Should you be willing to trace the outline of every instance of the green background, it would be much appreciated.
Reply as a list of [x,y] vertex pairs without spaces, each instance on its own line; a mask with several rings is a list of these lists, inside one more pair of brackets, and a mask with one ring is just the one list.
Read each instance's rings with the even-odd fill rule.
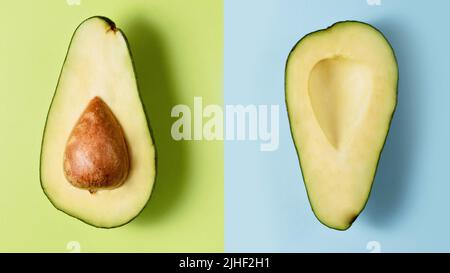
[[[3,3],[0,12],[0,25],[3,37],[0,42],[0,123],[2,127],[0,138],[0,211],[0,252],[23,251],[68,252],[72,240],[78,242],[82,252],[146,251],[165,252],[222,252],[224,247],[223,143],[211,141],[175,142],[170,135],[170,128],[174,119],[170,117],[170,111],[173,106],[181,103],[193,106],[193,96],[202,96],[204,104],[223,104],[222,88],[223,62],[223,4],[221,0],[196,0],[104,1],[82,0],[80,5],[68,5],[69,0],[41,0],[37,1],[8,1]],[[85,224],[56,210],[46,198],[40,187],[39,178],[39,157],[42,134],[48,109],[72,34],[79,23],[92,15],[102,15],[110,18],[124,31],[130,43],[142,96],[152,129],[157,150],[157,179],[151,199],[142,214],[132,222],[122,227],[110,230],[98,229]]]

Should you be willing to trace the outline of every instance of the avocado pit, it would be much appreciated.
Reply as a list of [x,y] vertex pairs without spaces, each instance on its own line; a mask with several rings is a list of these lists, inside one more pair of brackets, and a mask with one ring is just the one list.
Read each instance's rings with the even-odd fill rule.
[[119,188],[124,182],[128,174],[130,166],[127,146],[122,128],[109,107],[100,97],[94,97],[83,112],[74,127],[67,142],[64,155],[64,173],[68,181],[74,186],[78,188],[88,190],[91,194],[99,190]]

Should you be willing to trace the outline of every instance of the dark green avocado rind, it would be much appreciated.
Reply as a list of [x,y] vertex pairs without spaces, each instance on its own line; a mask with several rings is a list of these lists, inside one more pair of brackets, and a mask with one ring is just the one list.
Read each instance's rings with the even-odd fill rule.
[[[106,229],[110,229],[120,227],[125,225],[129,223],[138,217],[147,206],[150,200],[156,185],[157,173],[157,151],[154,138],[153,137],[153,132],[149,122],[147,112],[143,104],[138,81],[133,57],[130,48],[128,40],[125,35],[123,31],[119,28],[117,28],[115,23],[110,19],[106,17],[102,16],[91,16],[80,23],[75,30],[71,38],[67,52],[65,57],[63,63],[58,79],[57,85],[50,104],[47,114],[43,131],[43,136],[41,142],[41,147],[39,167],[39,174],[40,184],[43,191],[47,198],[54,207],[58,210],[70,216],[79,220],[84,223],[97,228]],[[92,19],[94,18],[98,18],[106,22],[110,26],[112,30],[119,31],[122,35],[124,37],[132,64],[136,85],[137,83],[138,94],[141,104],[146,120],[149,135],[152,141],[151,145],[153,146],[155,152],[154,156],[155,168],[155,175],[151,193],[146,203],[142,209],[132,218],[128,221],[122,224],[108,227],[98,226],[92,223],[86,221],[61,209],[53,202],[51,198],[47,193],[43,185],[41,168],[42,166],[42,154],[44,147],[44,141],[47,124],[50,111],[57,93],[58,87],[63,69],[68,57],[68,53],[74,37],[77,31],[82,24],[88,20]]]
[[378,158],[370,188],[366,201],[357,215],[354,216],[346,227],[342,228],[328,225],[321,220],[317,215],[312,204],[308,190],[305,177],[303,173],[302,165],[301,154],[295,141],[292,125],[290,124],[290,128],[291,136],[293,140],[297,155],[302,176],[303,181],[306,189],[308,200],[311,206],[314,215],[318,221],[329,228],[334,229],[340,231],[344,231],[351,227],[352,223],[356,220],[359,215],[365,208],[370,197],[378,168],[382,152],[385,146],[390,130],[394,114],[397,108],[398,100],[398,95],[399,73],[398,62],[396,57],[395,52],[392,46],[388,40],[380,30],[371,25],[367,23],[354,20],[343,21],[337,22],[325,29],[321,29],[307,34],[300,39],[294,46],[289,53],[287,59],[285,66],[285,79],[284,83],[285,95],[285,101],[289,122],[291,121],[291,116],[290,118],[289,111],[287,93],[287,70],[289,63],[290,57],[293,52],[303,41],[312,36],[319,33],[329,30],[334,27],[338,25],[347,24],[361,24],[374,30],[380,34],[384,39],[391,49],[392,54],[394,59],[397,66],[397,78],[395,98],[395,105],[390,118],[385,139],[381,148],[379,152]]

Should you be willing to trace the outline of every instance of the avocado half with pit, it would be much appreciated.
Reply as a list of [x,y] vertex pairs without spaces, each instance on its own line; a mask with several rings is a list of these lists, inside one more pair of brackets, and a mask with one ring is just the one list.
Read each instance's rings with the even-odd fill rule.
[[364,208],[370,193],[379,160],[396,106],[397,96],[398,69],[396,59],[392,48],[381,32],[366,23],[347,21],[337,23],[330,27],[307,35],[298,42],[291,52],[286,65],[285,94],[291,131],[298,155],[305,185],[313,212],[320,222],[333,229],[347,230]]
[[42,142],[40,170],[41,185],[45,193],[56,208],[93,226],[107,228],[116,227],[127,223],[139,214],[146,204],[151,194],[155,178],[155,149],[138,89],[132,60],[127,41],[122,31],[110,20],[104,17],[92,17],[81,23],[76,30],[72,38],[48,114]]

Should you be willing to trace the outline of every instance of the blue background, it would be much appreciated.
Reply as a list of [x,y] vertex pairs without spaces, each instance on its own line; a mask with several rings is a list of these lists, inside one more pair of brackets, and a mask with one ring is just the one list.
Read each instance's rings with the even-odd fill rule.
[[[261,152],[257,141],[225,141],[225,251],[262,252],[271,251],[278,252],[337,251],[368,252],[367,245],[370,240],[379,242],[382,252],[409,251],[450,251],[450,237],[448,233],[450,222],[450,183],[449,179],[450,125],[450,62],[449,1],[381,0],[381,6],[369,6],[365,0],[322,1],[274,0],[225,0],[225,104],[280,104],[280,146],[276,152]],[[350,229],[344,232],[336,231],[324,227],[315,219],[308,202],[290,132],[284,101],[284,67],[287,55],[295,43],[307,33],[327,27],[337,21],[350,19],[367,22],[381,30],[392,44],[397,56],[400,73],[398,106],[380,163],[372,193],[366,208]]]

